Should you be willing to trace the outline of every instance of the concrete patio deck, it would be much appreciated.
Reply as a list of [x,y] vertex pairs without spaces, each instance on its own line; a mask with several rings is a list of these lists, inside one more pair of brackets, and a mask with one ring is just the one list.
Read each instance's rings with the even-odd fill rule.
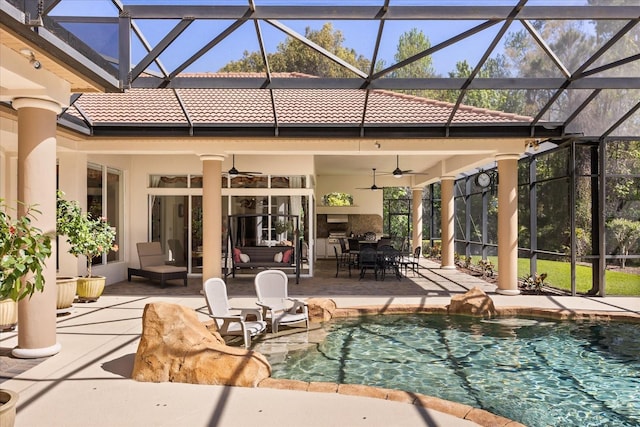
[[[130,283],[124,282],[108,286],[103,296],[96,303],[74,304],[71,315],[58,317],[58,339],[63,349],[58,355],[42,360],[20,360],[9,357],[10,351],[17,343],[16,332],[2,333],[0,340],[0,386],[20,393],[16,427],[63,426],[299,426],[473,426],[477,423],[415,404],[352,395],[348,392],[306,392],[268,388],[248,388],[166,383],[141,383],[129,379],[141,331],[141,314],[146,304],[156,301],[167,301],[200,310],[207,309],[200,293],[201,279],[190,279],[186,288],[177,283],[162,290],[159,285],[139,278]],[[324,297],[333,299],[339,307],[388,306],[403,304],[430,306],[448,304],[451,296],[479,285],[490,295],[497,307],[526,306],[572,311],[591,311],[628,314],[640,317],[640,298],[545,296],[502,296],[494,293],[495,287],[477,278],[452,270],[443,270],[429,260],[422,260],[421,275],[400,280],[388,278],[384,281],[359,280],[356,275],[349,279],[343,270],[337,279],[333,263],[322,263],[315,278],[301,279],[300,285],[290,280],[290,295],[301,298]],[[238,306],[254,306],[253,276],[227,280],[231,303]]]

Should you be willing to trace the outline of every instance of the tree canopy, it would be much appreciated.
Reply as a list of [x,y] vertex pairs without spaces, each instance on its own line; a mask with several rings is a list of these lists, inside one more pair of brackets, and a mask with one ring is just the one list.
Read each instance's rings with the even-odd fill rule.
[[[276,52],[266,54],[271,72],[298,72],[321,77],[354,77],[353,72],[345,68],[297,40],[288,36],[285,41],[278,44]],[[315,30],[307,26],[305,32],[305,37],[322,48],[361,70],[369,72],[371,61],[358,53],[353,49],[344,46],[344,36],[340,30],[334,30],[332,23],[325,23],[320,30]],[[220,72],[265,72],[266,68],[260,52],[252,52],[244,51],[242,59],[230,62],[222,68]]]

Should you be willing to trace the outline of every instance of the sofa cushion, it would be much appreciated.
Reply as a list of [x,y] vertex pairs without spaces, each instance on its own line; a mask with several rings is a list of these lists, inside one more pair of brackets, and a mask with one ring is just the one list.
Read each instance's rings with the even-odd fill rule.
[[291,263],[291,258],[293,253],[293,249],[289,249],[285,251],[284,250],[283,256],[281,261],[284,263]]

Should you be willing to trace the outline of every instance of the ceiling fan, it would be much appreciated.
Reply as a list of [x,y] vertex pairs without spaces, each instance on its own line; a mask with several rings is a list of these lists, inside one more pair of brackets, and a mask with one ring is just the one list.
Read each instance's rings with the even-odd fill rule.
[[261,172],[239,171],[235,166],[235,155],[236,154],[232,155],[232,168],[227,172],[230,178],[234,178],[234,177],[242,175],[247,176],[261,175],[263,173]]
[[394,171],[389,174],[390,173],[385,173],[385,175],[393,175],[394,178],[402,178],[404,174],[405,175],[412,174],[413,170],[403,170],[399,168],[399,155],[397,155],[396,158],[396,167]]
[[367,190],[376,191],[380,189],[384,189],[386,187],[380,187],[376,185],[375,176],[376,178],[376,168],[372,168],[373,172],[373,185],[369,187],[357,188],[358,189],[363,190]]

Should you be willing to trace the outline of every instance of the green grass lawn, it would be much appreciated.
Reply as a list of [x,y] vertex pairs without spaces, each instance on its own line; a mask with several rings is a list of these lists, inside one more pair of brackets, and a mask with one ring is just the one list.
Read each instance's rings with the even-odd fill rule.
[[[605,274],[606,286],[606,295],[635,296],[640,296],[640,275],[607,270]],[[565,262],[552,261],[546,260],[537,260],[537,270],[538,274],[547,273],[547,278],[544,284],[560,289],[571,291],[571,277],[570,264]],[[578,293],[585,293],[591,289],[592,277],[592,268],[587,266],[579,265],[576,268],[576,287]],[[529,275],[529,268],[530,264],[528,259],[518,259],[518,277],[521,278]],[[497,265],[497,257],[488,257],[491,262]],[[473,264],[477,263],[479,257],[474,257]]]

